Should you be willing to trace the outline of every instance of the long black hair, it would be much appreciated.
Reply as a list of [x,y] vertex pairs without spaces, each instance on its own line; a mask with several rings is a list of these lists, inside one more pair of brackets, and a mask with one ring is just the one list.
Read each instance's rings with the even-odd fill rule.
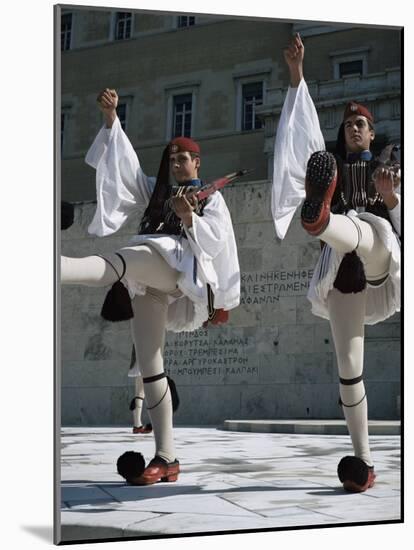
[[140,234],[150,234],[155,232],[162,220],[163,209],[165,202],[169,197],[170,190],[169,187],[169,153],[170,155],[169,145],[167,145],[164,150],[162,156],[154,190],[152,194],[148,205],[143,215],[138,232]]
[[344,123],[342,122],[339,128],[334,152],[336,156],[340,157],[342,160],[346,160],[347,152],[346,153],[345,136]]

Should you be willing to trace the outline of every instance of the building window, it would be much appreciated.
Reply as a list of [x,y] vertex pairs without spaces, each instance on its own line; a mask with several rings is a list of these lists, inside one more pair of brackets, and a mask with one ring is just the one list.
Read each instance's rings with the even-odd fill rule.
[[61,18],[61,51],[69,50],[71,47],[72,23],[72,14],[63,14]]
[[127,103],[125,102],[119,102],[117,108],[117,115],[123,130],[126,131],[127,119]]
[[262,128],[263,124],[259,117],[256,114],[256,108],[263,104],[263,82],[254,82],[252,83],[242,84],[242,131]]
[[181,136],[190,137],[195,135],[197,131],[197,122],[196,118],[197,108],[197,100],[201,83],[202,82],[198,80],[184,82],[186,84],[171,84],[165,87],[166,113],[165,139],[168,141],[173,138]]
[[123,40],[127,39],[131,37],[132,21],[132,12],[116,12],[115,17],[115,29],[114,36],[115,40]]
[[359,75],[364,76],[368,74],[368,59],[370,48],[365,46],[364,46],[354,48],[345,50],[331,52],[329,55],[332,61],[333,69],[333,78],[337,80],[350,75]]
[[173,133],[173,137],[181,136],[190,137],[191,135],[192,107],[193,98],[191,93],[189,94],[176,95],[173,99],[173,122],[172,127]]
[[350,75],[363,74],[363,59],[354,60],[339,63],[339,78],[342,78],[343,76]]
[[182,28],[191,26],[195,25],[195,16],[178,16],[177,22],[177,26],[178,28]]

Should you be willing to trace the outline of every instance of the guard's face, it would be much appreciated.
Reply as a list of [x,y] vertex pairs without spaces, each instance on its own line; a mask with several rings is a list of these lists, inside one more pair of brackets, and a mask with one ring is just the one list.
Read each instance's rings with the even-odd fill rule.
[[198,172],[200,165],[200,158],[196,157],[193,160],[189,152],[179,152],[170,155],[170,168],[171,172],[177,183],[185,183],[185,182],[198,177]]
[[375,132],[369,126],[368,120],[363,115],[353,115],[347,119],[344,123],[345,141],[347,152],[355,152],[355,153],[370,149],[371,143],[375,137]]

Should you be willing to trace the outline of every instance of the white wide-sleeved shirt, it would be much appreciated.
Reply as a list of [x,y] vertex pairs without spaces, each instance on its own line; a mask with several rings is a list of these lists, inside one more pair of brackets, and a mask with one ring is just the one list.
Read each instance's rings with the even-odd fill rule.
[[[193,330],[199,327],[208,317],[207,305],[208,301],[206,284],[210,285],[214,295],[214,307],[228,310],[238,307],[240,299],[240,271],[235,238],[231,217],[226,204],[220,192],[216,192],[207,199],[202,216],[193,213],[191,229],[184,226],[187,239],[182,236],[161,234],[147,235],[134,235],[127,245],[133,246],[144,242],[154,247],[175,270],[179,271],[178,287],[184,293],[181,298],[171,300],[168,311],[167,330],[177,331]],[[92,234],[99,236],[111,235],[120,229],[130,217],[136,217],[138,226],[139,219],[148,204],[155,186],[156,178],[146,176],[141,167],[137,156],[117,117],[111,129],[101,128],[86,156],[86,162],[96,169],[96,183],[97,209],[88,230]],[[139,282],[125,277],[122,281],[127,287],[131,298],[136,294],[145,294],[145,287]],[[194,261],[198,266],[194,270]]]

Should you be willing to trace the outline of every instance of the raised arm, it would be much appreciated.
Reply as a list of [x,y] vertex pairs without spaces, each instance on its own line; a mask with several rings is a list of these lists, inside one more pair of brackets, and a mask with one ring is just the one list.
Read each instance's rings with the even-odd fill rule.
[[304,46],[300,36],[297,32],[292,38],[287,48],[283,49],[284,58],[289,70],[290,76],[290,86],[293,88],[297,88],[299,85],[303,77]]
[[155,178],[150,178],[145,175],[141,167],[136,152],[122,128],[116,113],[118,98],[116,91],[107,88],[98,95],[97,100],[100,110],[104,113],[105,125],[99,132],[86,155],[86,163],[96,169],[96,185],[97,207],[94,217],[88,229],[89,233],[104,237],[115,232],[132,216],[138,221],[149,201],[155,185]]
[[117,117],[116,109],[118,105],[118,96],[115,90],[106,88],[98,94],[97,100],[100,110],[104,113],[105,124],[107,128],[112,128],[113,124]]
[[304,47],[299,35],[297,33],[292,39],[288,47],[283,50],[284,57],[290,72],[290,83],[280,117],[275,141],[274,156],[274,164],[271,201],[271,207],[277,235],[280,239],[283,239],[294,215],[295,211],[305,196],[305,179],[307,162],[313,152],[326,149],[316,110],[303,76]]

